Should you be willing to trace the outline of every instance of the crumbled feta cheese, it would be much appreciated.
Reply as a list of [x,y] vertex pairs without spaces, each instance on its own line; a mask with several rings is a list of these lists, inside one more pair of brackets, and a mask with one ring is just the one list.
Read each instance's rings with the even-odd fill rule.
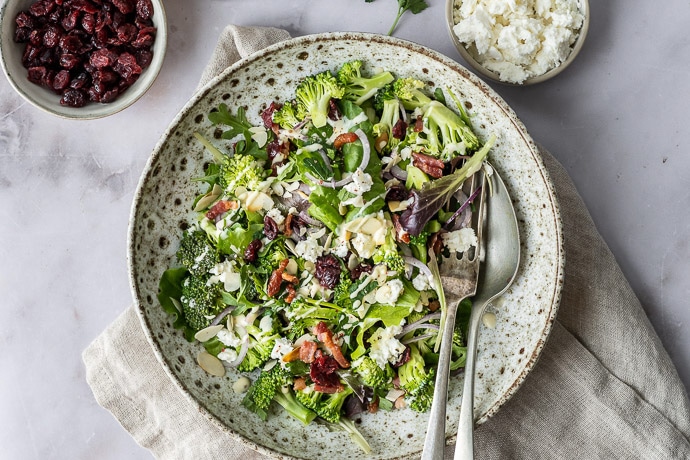
[[361,258],[370,258],[374,253],[376,249],[376,245],[374,239],[370,235],[363,233],[356,233],[354,238],[351,239],[350,242],[353,248]]
[[286,338],[280,336],[276,341],[270,356],[273,359],[280,359],[286,354],[291,351],[292,351],[293,347],[292,343]]
[[310,235],[303,240],[300,240],[295,246],[295,253],[300,257],[308,261],[315,263],[318,258],[323,255],[324,249],[318,240],[319,239],[312,236],[314,235]]
[[345,238],[339,238],[336,242],[335,246],[331,248],[330,252],[335,255],[342,259],[346,257],[349,251],[348,242]]
[[238,356],[237,351],[231,348],[225,348],[217,355],[218,359],[228,362],[232,362],[236,360]]
[[232,331],[227,329],[223,329],[217,333],[216,337],[225,345],[229,347],[238,348],[241,344],[241,339]]
[[405,351],[405,347],[395,336],[403,330],[399,325],[386,328],[378,328],[372,335],[369,340],[371,347],[370,354],[371,358],[375,360],[379,367],[384,368],[387,363],[393,364],[399,361],[401,354]]
[[371,186],[373,185],[373,181],[371,175],[364,172],[361,168],[357,168],[351,176],[353,181],[348,184],[344,186],[345,190],[355,195],[361,195],[371,190]]
[[230,261],[225,261],[215,265],[209,272],[212,276],[208,278],[207,284],[212,284],[220,282],[223,283],[224,290],[228,292],[233,292],[239,290],[241,286],[241,277],[239,273],[235,272],[233,267]]
[[429,276],[423,273],[419,273],[416,277],[412,279],[412,283],[414,288],[419,291],[425,291],[431,289],[431,285]]
[[462,253],[477,245],[478,241],[474,229],[467,227],[462,229],[442,234],[442,239],[445,246],[452,252],[457,252]]
[[402,293],[404,288],[402,281],[398,279],[393,279],[388,281],[381,286],[376,290],[375,298],[376,302],[386,305],[393,305],[397,301],[399,297]]
[[284,223],[285,219],[285,218],[281,212],[278,208],[273,208],[267,212],[266,216],[270,217],[279,227]]
[[501,80],[519,84],[528,78],[543,74],[556,67],[567,58],[585,20],[577,0],[466,0],[457,3],[454,12],[455,25],[453,31],[461,42],[467,45],[469,50],[480,65],[498,74]]

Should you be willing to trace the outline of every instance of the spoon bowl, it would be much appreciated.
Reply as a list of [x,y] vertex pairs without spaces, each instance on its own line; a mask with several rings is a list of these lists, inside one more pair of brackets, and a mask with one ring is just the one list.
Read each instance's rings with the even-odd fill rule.
[[487,200],[484,234],[483,260],[479,275],[477,292],[473,299],[473,305],[468,326],[467,357],[457,440],[454,459],[474,459],[473,437],[474,423],[474,380],[478,333],[486,307],[495,299],[506,291],[516,277],[520,259],[520,239],[516,215],[510,197],[503,181],[495,169],[491,177],[493,189]]

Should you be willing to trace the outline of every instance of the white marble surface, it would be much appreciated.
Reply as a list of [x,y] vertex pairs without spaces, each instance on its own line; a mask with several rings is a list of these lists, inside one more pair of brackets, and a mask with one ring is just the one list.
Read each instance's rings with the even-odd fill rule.
[[[126,265],[126,236],[130,205],[141,170],[161,133],[190,96],[225,24],[282,26],[295,35],[342,30],[386,33],[397,7],[393,0],[366,3],[362,0],[206,0],[202,1],[166,0],[170,37],[168,54],[162,72],[149,93],[126,111],[103,120],[74,122],[54,118],[35,109],[17,96],[4,78],[0,77],[0,310],[4,319],[0,322],[0,459],[151,459],[94,399],[84,379],[81,351],[131,302]],[[588,42],[575,63],[555,80],[529,88],[494,87],[517,112],[537,142],[542,143],[566,166],[671,356],[687,388],[690,384],[690,308],[690,132],[687,113],[690,91],[690,40],[686,30],[690,17],[690,3],[680,0],[668,0],[661,9],[653,2],[614,0],[590,0],[592,17]],[[443,0],[429,0],[430,8],[418,16],[406,15],[401,22],[395,36],[418,42],[460,60],[446,33]]]

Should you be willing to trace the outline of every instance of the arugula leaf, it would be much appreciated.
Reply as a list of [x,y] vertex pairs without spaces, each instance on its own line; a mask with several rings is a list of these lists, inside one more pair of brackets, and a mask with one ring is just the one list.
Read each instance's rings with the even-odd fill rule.
[[403,15],[408,10],[414,14],[417,14],[424,10],[429,6],[425,0],[398,0],[398,5],[399,5],[397,14],[393,24],[388,32],[388,34],[390,37],[393,33],[400,19]]
[[447,202],[450,198],[462,185],[466,179],[470,177],[480,169],[483,161],[488,154],[496,138],[493,134],[483,147],[478,151],[459,169],[453,173],[431,182],[427,182],[421,190],[413,190],[414,203],[400,215],[400,224],[411,236],[418,236],[423,230],[425,226]]
[[[224,125],[229,127],[230,129],[224,131],[221,137],[228,140],[234,139],[238,136],[242,136],[243,140],[238,141],[234,147],[236,153],[250,155],[258,159],[267,160],[267,154],[264,148],[260,147],[252,138],[252,133],[250,130],[253,126],[246,118],[245,110],[241,105],[237,110],[237,115],[232,115],[228,109],[227,104],[220,104],[217,110],[212,112],[208,116],[209,120],[215,125]],[[203,144],[208,148],[207,142]],[[216,158],[216,153],[212,150]]]

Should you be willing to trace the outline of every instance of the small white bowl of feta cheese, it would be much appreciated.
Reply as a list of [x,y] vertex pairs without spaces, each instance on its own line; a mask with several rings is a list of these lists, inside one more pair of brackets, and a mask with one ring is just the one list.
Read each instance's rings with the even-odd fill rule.
[[589,9],[588,0],[447,0],[446,14],[450,36],[463,59],[484,77],[500,83],[523,86],[545,81],[562,72],[576,57],[584,44],[589,25]]

